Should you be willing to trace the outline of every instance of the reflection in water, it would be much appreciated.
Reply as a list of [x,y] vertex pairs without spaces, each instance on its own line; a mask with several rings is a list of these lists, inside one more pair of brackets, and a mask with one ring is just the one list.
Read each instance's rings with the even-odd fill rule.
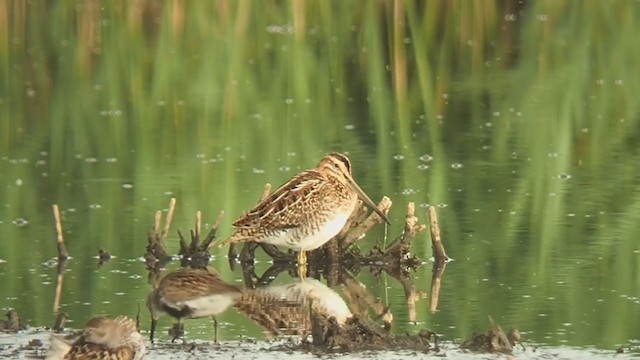
[[[388,306],[352,276],[351,271],[360,272],[363,262],[334,263],[334,271],[326,271],[326,264],[319,262],[309,264],[309,270],[319,278],[323,276],[335,286],[342,286],[345,294],[345,300],[335,291],[315,278],[293,279],[290,283],[274,285],[269,284],[280,272],[290,270],[293,264],[274,264],[260,279],[255,275],[253,265],[242,263],[248,286],[244,290],[229,284],[213,269],[181,268],[162,277],[157,265],[163,257],[152,254],[156,261],[148,263],[149,277],[153,290],[147,295],[147,303],[151,316],[150,338],[153,342],[158,319],[163,315],[167,314],[179,320],[174,339],[182,333],[180,319],[185,318],[198,318],[212,316],[214,323],[214,341],[217,341],[217,322],[215,317],[232,307],[264,328],[270,335],[313,335],[313,344],[324,348],[343,347],[348,345],[350,349],[369,348],[369,340],[375,341],[377,347],[384,348],[418,345],[427,352],[429,348],[430,331],[411,337],[394,337],[390,331],[393,318]],[[415,318],[415,303],[420,294],[415,288],[407,266],[401,259],[407,259],[411,241],[420,228],[410,205],[408,209],[405,230],[389,247],[380,249],[382,255],[393,254],[393,256],[381,256],[374,250],[373,255],[378,261],[365,263],[377,278],[386,271],[404,286],[410,318]],[[168,226],[161,233],[157,221],[149,238],[163,248]],[[79,340],[90,352],[98,341],[86,334]],[[199,239],[199,220],[197,230],[192,232],[192,240]],[[372,308],[378,317],[371,320],[368,314]],[[54,338],[54,345],[64,347],[59,338]],[[381,319],[385,323],[384,329],[376,322]],[[181,236],[181,244],[186,243]],[[201,258],[209,262],[207,256]],[[145,256],[147,260],[153,257]]]
[[352,314],[344,300],[334,291],[314,278],[294,279],[291,283],[280,285],[273,285],[261,288],[247,290],[236,300],[235,308],[241,313],[255,321],[273,335],[297,335],[308,334],[311,330],[310,311],[321,313],[328,317],[335,317],[339,324],[343,324]]
[[388,306],[370,292],[367,289],[363,284],[352,278],[344,278],[343,282],[345,289],[345,296],[352,306],[353,312],[361,317],[367,317],[368,315],[369,308],[373,309],[376,315],[383,320],[386,329],[390,329],[393,316]]
[[511,354],[517,342],[523,350],[527,350],[520,341],[521,337],[519,330],[517,328],[513,328],[506,334],[499,325],[489,315],[489,320],[491,327],[486,334],[480,334],[476,333],[462,343],[461,348],[478,352],[479,351],[483,352]]
[[[421,260],[415,256],[411,256],[411,248],[418,233],[426,229],[426,226],[420,223],[415,215],[415,205],[410,202],[407,207],[404,230],[389,246],[376,245],[369,255],[362,255],[358,246],[352,243],[336,258],[328,257],[337,261],[326,260],[309,263],[309,273],[319,278],[323,275],[332,286],[343,285],[345,296],[351,306],[351,310],[361,319],[367,319],[369,310],[373,309],[378,319],[382,319],[386,330],[390,330],[393,316],[388,306],[362,286],[351,274],[358,274],[365,264],[378,280],[382,280],[382,274],[388,274],[403,286],[409,320],[416,323],[416,302],[427,295],[423,292],[418,290],[413,283],[412,272],[422,264]],[[440,250],[433,267],[431,307],[432,312],[437,308],[440,285],[445,266],[448,258],[440,241],[439,232],[435,218],[435,209],[431,208],[432,242],[438,241]],[[260,276],[257,275],[251,263],[242,262],[243,274],[247,288],[254,288],[267,285],[282,271],[295,271],[291,265],[276,262]],[[361,231],[364,217],[364,212],[354,218],[360,219],[352,222],[334,239],[328,245],[342,245],[346,235],[365,234],[368,230]],[[271,327],[275,326],[271,314],[268,321]],[[344,324],[344,320],[336,316],[337,324]],[[328,320],[333,314],[319,314]],[[261,318],[262,314],[253,312],[251,316]],[[275,304],[279,304],[279,297],[274,297]],[[277,332],[268,328],[272,333],[277,334]],[[263,296],[262,302],[269,297]],[[369,229],[372,224],[363,228]],[[439,234],[433,237],[434,231]],[[308,320],[308,311],[305,316]]]
[[54,299],[53,311],[57,313],[60,307],[65,268],[66,268],[66,263],[69,257],[64,243],[64,239],[62,230],[62,226],[59,208],[57,204],[52,205],[57,236],[57,250],[58,254],[57,263],[57,272],[56,291]]
[[433,314],[433,312],[437,311],[438,304],[442,279],[447,262],[434,262],[432,274],[431,289],[430,306],[430,310]]
[[[443,205],[450,254],[461,260],[448,268],[436,314],[418,310],[417,321],[433,323],[450,337],[464,337],[467,329],[480,327],[490,311],[500,323],[516,319],[529,338],[546,345],[596,346],[609,349],[637,339],[640,322],[629,322],[630,315],[640,316],[638,220],[640,193],[638,186],[638,96],[640,85],[635,58],[640,58],[638,8],[625,1],[598,2],[493,0],[479,1],[399,1],[337,2],[164,1],[136,1],[30,2],[0,1],[2,23],[0,61],[4,82],[0,89],[0,254],[1,308],[16,308],[36,325],[49,322],[55,274],[39,266],[52,257],[54,243],[42,240],[51,231],[50,210],[52,201],[64,205],[72,272],[66,273],[62,303],[76,320],[97,312],[127,313],[130,299],[107,296],[122,292],[141,300],[148,291],[136,278],[142,271],[132,265],[129,278],[114,281],[95,270],[94,260],[78,257],[102,244],[121,259],[136,259],[142,249],[147,228],[146,212],[176,193],[193,210],[239,216],[264,182],[285,180],[328,150],[349,152],[357,180],[375,198],[387,193],[397,205],[410,201]],[[426,243],[412,250],[423,260],[432,252]],[[417,282],[428,283],[425,272],[416,273]],[[390,296],[403,295],[400,287],[389,289]]]
[[[389,331],[393,317],[387,305],[349,274],[359,272],[365,263],[377,278],[384,272],[388,273],[403,285],[411,321],[415,321],[415,304],[420,294],[414,286],[406,260],[413,259],[413,263],[419,264],[419,259],[408,255],[414,236],[425,227],[419,224],[414,214],[414,205],[409,203],[404,230],[388,247],[375,248],[369,257],[350,257],[351,261],[332,262],[332,271],[327,271],[326,262],[315,262],[308,264],[310,272],[319,278],[323,276],[335,286],[342,285],[349,304],[335,291],[315,278],[295,279],[286,284],[272,285],[268,284],[282,271],[291,270],[292,264],[275,264],[260,278],[256,277],[252,264],[242,263],[248,288],[242,289],[228,283],[213,269],[182,268],[161,277],[162,266],[169,258],[164,250],[172,211],[170,211],[164,229],[160,230],[158,214],[149,237],[149,244],[145,258],[149,272],[149,279],[153,289],[147,296],[147,304],[151,317],[150,338],[153,342],[158,319],[166,314],[178,319],[174,340],[183,333],[180,321],[184,318],[198,318],[212,316],[214,323],[214,341],[217,341],[217,316],[233,306],[240,313],[253,320],[273,335],[300,335],[312,333],[315,341],[316,336],[325,340],[317,342],[323,346],[331,346],[333,336],[339,339],[338,343],[364,331],[368,336],[358,336],[359,345],[367,344],[367,338],[378,339],[380,347],[398,343]],[[200,245],[200,213],[196,215],[196,230],[192,231],[192,243],[189,247],[181,235],[181,255],[192,260],[191,255],[205,252],[219,224],[218,220],[204,242]],[[428,339],[423,336],[418,338],[420,344],[426,343],[428,349]],[[206,264],[209,260],[209,256],[195,256]],[[369,319],[370,308],[378,315],[374,320]],[[357,234],[362,221],[352,223]],[[350,252],[360,253],[357,246],[349,246]],[[385,322],[384,330],[375,322],[381,319]],[[181,261],[181,265],[194,266],[193,262]],[[170,209],[174,207],[176,201],[172,198]],[[365,213],[360,212],[363,221]]]

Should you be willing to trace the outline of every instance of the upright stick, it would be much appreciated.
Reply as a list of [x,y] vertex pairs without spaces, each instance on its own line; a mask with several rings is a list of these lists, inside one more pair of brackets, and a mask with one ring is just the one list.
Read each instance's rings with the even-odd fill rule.
[[65,247],[62,229],[60,213],[58,205],[54,203],[53,210],[57,235],[57,243],[58,257],[59,261],[68,259],[68,254]]
[[53,308],[54,312],[58,311],[60,307],[62,289],[64,277],[64,270],[66,262],[68,258],[68,254],[65,247],[62,229],[60,213],[58,205],[54,203],[53,210],[57,235],[58,266],[56,286],[56,290],[55,295]]
[[431,238],[432,242],[434,257],[436,263],[443,261],[447,261],[450,259],[446,254],[441,240],[437,217],[435,208],[431,205],[428,210],[428,214],[430,225]]

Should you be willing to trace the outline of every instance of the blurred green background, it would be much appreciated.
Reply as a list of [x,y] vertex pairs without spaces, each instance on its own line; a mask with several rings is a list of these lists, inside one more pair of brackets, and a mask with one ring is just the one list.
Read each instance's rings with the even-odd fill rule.
[[[0,309],[16,308],[32,325],[51,325],[55,272],[47,262],[57,254],[51,204],[60,204],[70,260],[64,284],[63,306],[78,327],[93,313],[134,315],[149,290],[142,257],[155,210],[166,208],[170,197],[177,197],[178,206],[169,248],[177,253],[176,228],[191,229],[196,209],[211,223],[222,209],[226,215],[219,235],[228,236],[232,220],[254,205],[266,181],[277,186],[333,150],[350,154],[356,180],[374,200],[386,195],[393,199],[391,238],[401,233],[406,203],[415,202],[423,223],[427,204],[437,206],[447,253],[456,260],[446,267],[438,312],[430,314],[427,298],[417,302],[418,324],[409,323],[402,287],[392,279],[380,285],[366,272],[358,278],[394,312],[394,332],[401,333],[427,326],[453,341],[487,328],[487,314],[505,327],[518,326],[527,341],[550,345],[593,346],[606,349],[637,342],[640,331],[640,165],[640,44],[640,4],[636,1],[305,1],[152,1],[0,1]],[[228,324],[219,334],[228,340],[244,334],[261,337],[259,327],[232,311],[221,318]],[[428,293],[432,267],[427,262],[415,275],[416,288]],[[241,278],[226,265],[225,249],[218,249],[215,263],[228,281]],[[425,261],[432,255],[427,233],[422,234],[412,250]],[[95,266],[98,246],[118,257],[99,269]],[[188,336],[210,339],[210,323],[205,321]],[[362,247],[369,248],[381,231],[364,238]]]

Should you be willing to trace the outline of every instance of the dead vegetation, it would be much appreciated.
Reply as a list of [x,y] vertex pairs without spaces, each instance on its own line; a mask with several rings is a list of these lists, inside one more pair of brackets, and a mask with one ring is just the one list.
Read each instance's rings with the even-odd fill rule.
[[[290,319],[278,318],[291,312],[276,309],[278,301],[266,307],[271,310],[268,315],[258,315],[253,307],[243,312],[252,314],[251,318],[262,325],[267,324],[271,334],[275,336],[283,333],[301,335],[303,340],[295,349],[330,352],[407,349],[426,353],[440,350],[439,339],[435,332],[424,328],[415,334],[395,335],[391,333],[394,318],[386,304],[371,293],[354,277],[364,269],[370,270],[380,282],[385,273],[403,286],[410,321],[416,320],[416,302],[428,295],[416,289],[411,276],[424,262],[410,251],[414,242],[419,240],[418,235],[428,227],[418,221],[413,202],[407,205],[404,225],[401,232],[387,245],[385,241],[380,241],[366,253],[358,246],[358,241],[363,238],[377,225],[382,223],[382,219],[360,203],[341,232],[322,247],[309,253],[308,274],[317,279],[324,277],[329,286],[342,288],[342,294],[353,314],[345,321],[338,322],[331,314],[316,310],[307,301],[298,305],[300,316],[296,323],[305,325],[298,330],[292,327],[286,328],[282,324],[290,325]],[[259,289],[267,286],[280,272],[288,272],[295,278],[297,270],[295,252],[284,252],[271,245],[251,243],[245,243],[238,255],[234,245],[229,250],[231,267],[239,263],[242,267],[246,289]],[[153,288],[172,256],[167,253],[166,243],[177,202],[172,198],[166,214],[165,224],[161,228],[162,212],[156,211],[154,223],[148,236],[148,243],[144,257],[149,273],[149,281]],[[194,229],[189,231],[190,243],[185,237],[181,230],[177,231],[180,243],[179,257],[181,267],[206,268],[211,257],[209,251],[223,217],[222,212],[203,239],[201,229],[201,212],[196,212]],[[516,328],[507,334],[491,319],[491,329],[485,334],[474,334],[460,346],[465,350],[495,353],[511,353],[513,347],[520,339]],[[442,243],[435,208],[430,207],[427,213],[434,257],[430,299],[430,311],[436,311],[444,269],[449,259]],[[260,246],[273,260],[273,265],[260,276],[255,273],[254,263],[255,251]],[[62,237],[61,225],[57,213],[56,222],[58,237],[59,259],[63,262],[68,258]],[[386,215],[389,211],[393,202],[385,196],[378,205],[378,209]],[[67,314],[61,313],[55,331],[62,331]],[[100,260],[107,262],[111,254],[100,250]],[[268,196],[271,187],[267,184],[262,196]],[[10,323],[11,319],[0,324],[0,328]],[[185,331],[174,326],[170,331]]]
[[520,343],[523,349],[525,349],[520,341],[521,337],[518,328],[513,328],[506,334],[498,324],[489,316],[490,328],[486,333],[475,333],[461,344],[461,348],[472,351],[477,352],[500,353],[511,354],[516,343]]
[[14,333],[23,330],[27,328],[26,324],[22,321],[17,311],[11,308],[5,315],[6,319],[0,319],[0,332],[7,332]]
[[215,237],[217,231],[223,218],[224,214],[222,211],[205,238],[201,241],[201,211],[196,212],[195,229],[190,230],[191,241],[188,245],[180,229],[178,229],[178,233],[180,240],[180,247],[179,254],[181,265],[181,267],[196,268],[206,268],[210,260],[209,248]]

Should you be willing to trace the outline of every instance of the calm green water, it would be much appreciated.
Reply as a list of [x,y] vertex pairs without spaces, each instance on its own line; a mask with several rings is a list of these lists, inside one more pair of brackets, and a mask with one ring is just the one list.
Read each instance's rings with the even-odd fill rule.
[[[77,2],[0,1],[0,309],[15,308],[32,326],[51,325],[56,273],[49,261],[57,256],[51,204],[62,208],[64,233],[71,259],[67,267],[61,303],[78,328],[94,313],[135,315],[149,290],[142,257],[155,210],[166,208],[171,196],[179,201],[168,249],[178,252],[177,228],[190,229],[197,209],[210,224],[223,209],[226,215],[219,235],[229,235],[231,221],[254,205],[267,181],[277,186],[331,151],[347,152],[353,163],[354,177],[374,200],[388,195],[393,201],[389,237],[400,234],[407,202],[415,202],[423,223],[427,205],[437,205],[446,252],[455,260],[445,270],[437,313],[430,313],[428,297],[417,301],[417,324],[410,323],[402,285],[390,277],[380,284],[365,270],[357,278],[392,310],[396,334],[427,327],[456,342],[488,327],[488,314],[504,327],[517,326],[529,344],[607,349],[640,346],[640,92],[639,61],[640,5],[637,1],[548,1],[521,4],[513,1],[361,2],[357,1]],[[231,310],[221,316],[221,339],[266,338],[259,326]],[[224,249],[215,251],[213,263],[228,281],[241,281],[241,273],[229,270]],[[189,338],[212,339],[209,320],[186,322]],[[414,274],[417,291],[430,292],[431,266],[428,262]],[[432,253],[426,231],[412,250],[427,262]],[[108,249],[117,258],[97,268],[97,247]],[[383,233],[381,228],[362,241],[368,250]],[[259,257],[258,273],[269,267],[266,256]],[[283,273],[275,283],[291,280]]]

